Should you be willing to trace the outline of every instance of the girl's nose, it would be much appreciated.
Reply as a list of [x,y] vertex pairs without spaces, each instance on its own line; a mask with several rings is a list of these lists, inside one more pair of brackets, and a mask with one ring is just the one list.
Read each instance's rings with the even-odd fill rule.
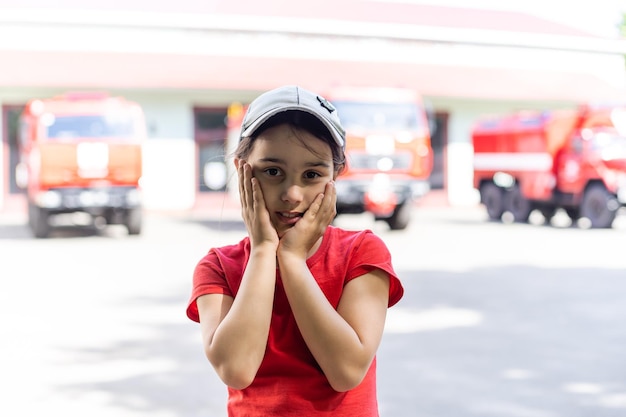
[[294,204],[302,201],[303,195],[302,189],[299,185],[295,184],[288,184],[284,189],[281,197],[283,201]]

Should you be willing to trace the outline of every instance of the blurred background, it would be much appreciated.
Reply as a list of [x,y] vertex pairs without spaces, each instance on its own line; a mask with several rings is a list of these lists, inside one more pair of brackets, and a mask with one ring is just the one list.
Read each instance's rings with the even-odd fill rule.
[[[527,217],[525,221],[492,222],[502,214],[483,209],[474,179],[473,129],[480,117],[525,109],[575,109],[582,104],[626,101],[625,1],[343,0],[75,1],[0,0],[0,332],[0,415],[29,417],[55,412],[67,416],[165,417],[226,416],[226,391],[203,356],[198,327],[184,316],[194,265],[212,247],[236,242],[246,234],[236,204],[229,194],[228,151],[244,106],[264,90],[291,83],[334,97],[343,88],[398,88],[412,93],[426,124],[422,196],[413,206],[410,225],[405,211],[395,210],[385,226],[362,214],[337,218],[337,225],[348,228],[371,228],[387,242],[407,292],[402,302],[390,310],[379,357],[379,402],[382,417],[623,417],[626,413],[625,303],[624,215],[617,218],[612,228],[574,228],[573,216]],[[103,129],[80,134],[90,142],[77,147],[69,160],[57,152],[48,164],[40,164],[44,150],[28,144],[44,130],[60,144],[70,144],[77,133],[57,122],[78,115],[72,106],[79,98],[92,100],[88,117],[99,122],[104,108],[136,116],[133,123],[115,119],[130,147],[100,146]],[[28,199],[29,192],[45,210],[62,198],[96,207],[92,231],[59,228],[52,239],[33,239],[48,236],[47,221]],[[61,196],[42,192],[22,168],[27,161],[33,169],[62,168],[56,179],[89,192]],[[139,185],[144,222],[133,216]],[[402,163],[402,159],[380,158],[378,168]],[[101,211],[104,201],[118,204],[109,212]],[[101,222],[127,226],[104,230]],[[93,181],[95,191],[86,190],[87,181]]]
[[476,118],[486,113],[501,113],[520,108],[551,108],[577,105],[582,102],[623,98],[626,90],[624,63],[626,43],[620,31],[624,10],[624,1],[602,0],[591,4],[554,1],[342,1],[297,2],[276,0],[267,1],[97,2],[60,1],[52,9],[46,2],[32,0],[18,2],[0,1],[0,92],[2,145],[0,149],[0,211],[25,210],[23,194],[16,182],[18,116],[28,101],[77,90],[103,91],[138,102],[145,112],[148,139],[145,145],[143,185],[145,207],[160,210],[186,210],[212,202],[211,193],[224,191],[224,180],[206,180],[204,172],[220,172],[216,164],[223,163],[227,108],[234,103],[247,103],[263,90],[292,82],[321,93],[343,85],[409,88],[421,94],[432,120],[431,130],[434,164],[429,180],[432,190],[440,190],[451,204],[474,204],[477,198],[472,182],[470,130]]

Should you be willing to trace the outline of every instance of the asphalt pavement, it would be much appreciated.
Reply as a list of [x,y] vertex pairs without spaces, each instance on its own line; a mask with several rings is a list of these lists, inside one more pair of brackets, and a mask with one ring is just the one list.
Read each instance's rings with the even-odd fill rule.
[[[405,286],[405,297],[389,311],[385,334],[378,355],[379,400],[381,417],[626,417],[626,215],[610,230],[583,230],[567,224],[565,217],[556,218],[553,225],[544,225],[534,216],[532,225],[490,223],[481,207],[416,206],[409,229],[395,232],[365,215],[340,217],[335,224],[347,228],[371,228],[383,238],[392,252],[394,265]],[[184,311],[189,294],[193,267],[210,247],[235,242],[246,233],[235,209],[216,207],[212,210],[183,213],[148,213],[142,236],[127,236],[124,229],[115,226],[102,230],[59,230],[49,239],[32,239],[21,214],[0,215],[0,328],[3,336],[0,346],[0,416],[22,417],[49,415],[106,417],[225,417],[226,390],[202,354],[198,326],[186,318]]]

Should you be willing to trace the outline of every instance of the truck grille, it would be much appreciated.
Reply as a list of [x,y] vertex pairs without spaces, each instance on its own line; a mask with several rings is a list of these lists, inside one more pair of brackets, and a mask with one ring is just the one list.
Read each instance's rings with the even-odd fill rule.
[[412,161],[412,155],[409,153],[397,153],[390,155],[374,155],[362,153],[353,154],[348,155],[348,165],[350,169],[379,170],[383,167],[387,166],[391,166],[391,171],[398,170],[406,170],[410,169]]

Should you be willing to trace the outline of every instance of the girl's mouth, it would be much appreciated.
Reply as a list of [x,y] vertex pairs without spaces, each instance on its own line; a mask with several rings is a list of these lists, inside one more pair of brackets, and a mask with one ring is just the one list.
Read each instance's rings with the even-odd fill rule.
[[277,212],[277,217],[279,221],[283,224],[288,225],[294,225],[301,218],[303,214],[302,213],[288,212]]

